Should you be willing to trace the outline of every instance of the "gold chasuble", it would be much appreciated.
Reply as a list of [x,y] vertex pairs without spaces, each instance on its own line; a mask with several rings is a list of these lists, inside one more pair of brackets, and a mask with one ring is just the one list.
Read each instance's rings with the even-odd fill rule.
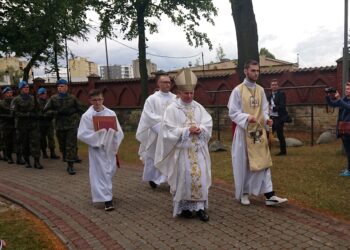
[[268,145],[268,141],[266,131],[262,106],[262,95],[263,91],[262,87],[256,84],[254,89],[248,88],[245,84],[241,83],[239,86],[242,102],[243,112],[249,114],[254,115],[257,119],[257,123],[248,123],[246,134],[246,141],[248,156],[249,165],[251,171],[259,171],[263,169],[268,168],[272,166],[272,161]]

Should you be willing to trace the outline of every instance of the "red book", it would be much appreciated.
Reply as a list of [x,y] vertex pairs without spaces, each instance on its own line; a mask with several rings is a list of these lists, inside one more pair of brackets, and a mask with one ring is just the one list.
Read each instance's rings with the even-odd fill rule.
[[[116,117],[114,116],[92,116],[93,120],[94,130],[97,131],[104,128],[108,131],[109,128],[111,128],[117,131]],[[120,168],[120,164],[119,159],[117,154],[116,157],[116,163],[118,168]]]
[[93,122],[95,131],[97,131],[104,128],[108,131],[109,128],[111,128],[117,131],[116,118],[115,116],[93,116]]

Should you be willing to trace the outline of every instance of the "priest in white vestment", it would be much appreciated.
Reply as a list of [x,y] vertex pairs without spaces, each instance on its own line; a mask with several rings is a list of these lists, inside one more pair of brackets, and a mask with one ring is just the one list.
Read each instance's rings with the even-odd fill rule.
[[148,181],[152,188],[156,188],[160,184],[166,181],[166,176],[162,175],[160,171],[154,167],[154,163],[157,141],[158,136],[161,125],[162,117],[165,109],[177,96],[170,92],[171,82],[170,77],[165,72],[157,75],[156,80],[159,90],[147,98],[145,102],[137,130],[136,135],[136,139],[140,142],[139,155],[144,164],[143,181]]
[[173,198],[173,216],[181,215],[188,218],[192,218],[195,214],[203,221],[208,221],[209,217],[206,211],[208,207],[208,192],[211,185],[211,162],[208,147],[208,142],[212,133],[212,118],[202,105],[193,100],[194,89],[197,82],[196,76],[188,69],[184,69],[175,77],[175,82],[179,90],[179,97],[166,108],[163,117],[162,126],[157,143],[155,163],[157,167],[167,178]]
[[[116,172],[117,160],[116,155],[124,135],[115,113],[115,112],[107,108],[103,104],[103,94],[98,88],[89,92],[89,98],[91,105],[87,111],[82,116],[78,130],[77,138],[88,145],[89,157],[89,172],[92,200],[94,202],[104,202],[106,212],[114,209],[113,204],[112,179]],[[93,116],[113,116],[116,120],[117,129],[109,128],[105,128],[95,131],[93,121]]]
[[249,196],[251,194],[255,195],[264,194],[266,199],[266,205],[276,205],[287,201],[287,199],[276,196],[272,185],[270,168],[272,164],[266,133],[266,125],[271,126],[272,122],[268,115],[268,104],[264,90],[262,87],[256,84],[259,74],[259,66],[258,62],[251,60],[245,64],[244,72],[246,76],[243,83],[234,88],[232,92],[228,103],[229,115],[232,121],[237,124],[234,135],[232,146],[232,157],[233,171],[235,186],[235,198],[240,201],[242,205],[250,205]]

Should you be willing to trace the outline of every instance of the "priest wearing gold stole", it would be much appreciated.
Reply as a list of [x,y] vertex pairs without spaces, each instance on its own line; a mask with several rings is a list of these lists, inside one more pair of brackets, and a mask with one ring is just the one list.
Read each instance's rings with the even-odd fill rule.
[[272,126],[272,121],[268,115],[268,102],[263,88],[255,83],[259,75],[259,65],[257,61],[252,60],[245,63],[244,72],[246,77],[242,83],[235,87],[231,94],[228,104],[230,119],[237,124],[234,136],[232,146],[232,157],[233,171],[235,186],[235,197],[243,205],[250,205],[249,194],[257,195],[264,194],[266,199],[265,204],[269,206],[277,205],[286,202],[287,199],[276,196],[273,187],[271,179],[271,170],[272,162],[266,134],[266,125]]
[[209,113],[197,102],[193,100],[194,91],[197,81],[197,79],[193,72],[188,69],[182,69],[174,79],[179,91],[179,97],[166,108],[164,113],[160,132],[157,143],[155,163],[160,172],[166,176],[173,196],[173,217],[180,215],[191,219],[196,214],[204,223],[210,219],[205,210],[208,208],[208,191],[211,184],[211,163],[208,148],[208,142],[211,136],[212,130],[212,119]]

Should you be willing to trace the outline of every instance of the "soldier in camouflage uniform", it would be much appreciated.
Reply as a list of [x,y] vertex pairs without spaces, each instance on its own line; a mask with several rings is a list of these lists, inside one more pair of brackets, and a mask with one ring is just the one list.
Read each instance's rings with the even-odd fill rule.
[[[1,140],[3,145],[4,159],[6,159],[9,164],[13,164],[14,162],[12,157],[12,153],[14,149],[15,130],[14,125],[14,119],[12,115],[10,107],[12,99],[13,99],[13,92],[11,88],[9,87],[7,87],[2,90],[3,100],[0,101],[0,129],[2,133],[2,137]],[[24,164],[23,160],[17,155],[18,160],[18,163]]]
[[47,93],[45,88],[41,87],[40,89],[39,87],[37,94],[38,98],[39,116],[39,121],[40,141],[40,145],[43,157],[47,159],[48,157],[46,149],[48,145],[49,146],[50,152],[50,158],[53,159],[59,159],[60,157],[56,155],[55,150],[54,130],[53,117],[52,115],[43,112],[45,106],[47,102]]
[[13,99],[11,103],[11,109],[13,112],[15,119],[16,138],[21,154],[23,154],[26,165],[27,168],[31,168],[30,155],[34,158],[34,167],[38,169],[42,169],[43,167],[40,162],[40,142],[38,138],[40,138],[39,130],[38,125],[38,119],[37,106],[36,102],[35,97],[29,94],[29,84],[25,81],[21,81],[18,85],[18,89],[20,90],[20,94]]
[[68,93],[68,83],[65,79],[60,79],[56,83],[58,94],[51,96],[49,100],[44,109],[44,113],[53,114],[56,116],[56,135],[59,143],[59,147],[64,159],[68,164],[67,171],[70,175],[74,175],[76,173],[74,169],[74,163],[77,158],[77,131],[81,115],[84,111],[82,106],[76,97]]

